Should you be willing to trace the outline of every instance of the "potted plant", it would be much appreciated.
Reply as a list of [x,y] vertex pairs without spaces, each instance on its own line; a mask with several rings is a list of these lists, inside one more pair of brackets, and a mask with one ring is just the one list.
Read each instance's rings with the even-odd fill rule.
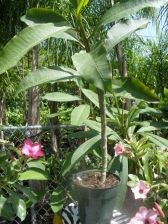
[[[109,214],[107,219],[102,213],[100,219],[92,218],[87,220],[82,220],[83,223],[109,223],[113,211],[107,212],[107,204],[108,198],[106,198],[106,203],[102,203],[102,193],[103,185],[109,196],[109,187],[105,185],[108,181],[107,174],[108,159],[107,144],[107,137],[118,142],[122,138],[113,130],[108,128],[106,116],[112,117],[106,107],[106,94],[109,93],[113,95],[115,91],[124,91],[135,93],[134,88],[141,92],[143,96],[147,95],[153,99],[158,99],[156,95],[151,91],[147,90],[138,80],[126,78],[115,81],[113,79],[110,65],[109,56],[115,46],[135,31],[146,26],[149,21],[144,19],[136,20],[130,20],[122,21],[120,20],[146,7],[152,7],[165,4],[167,0],[147,0],[135,1],[131,0],[124,3],[117,4],[106,11],[97,23],[94,29],[88,31],[84,24],[83,14],[82,13],[85,7],[90,3],[89,0],[78,1],[76,0],[70,0],[72,5],[76,24],[76,27],[71,27],[64,17],[59,15],[53,11],[48,9],[30,9],[22,20],[29,26],[22,31],[4,47],[0,57],[0,73],[4,72],[8,69],[16,64],[21,57],[30,49],[46,39],[52,37],[69,39],[77,42],[84,49],[71,57],[76,70],[68,68],[50,68],[42,70],[38,70],[23,79],[18,90],[23,91],[33,86],[52,81],[71,80],[75,80],[83,94],[96,104],[100,111],[100,123],[98,129],[100,133],[85,142],[68,158],[69,162],[61,174],[66,175],[77,162],[96,144],[101,142],[102,156],[102,161],[101,170],[97,171],[93,174],[93,171],[89,172],[90,174],[82,173],[78,174],[75,182],[77,186],[81,185],[84,191],[85,188],[83,178],[90,175],[97,178],[98,183],[96,186],[94,198],[98,196],[101,198],[99,205],[104,205],[105,207],[101,209]],[[43,98],[50,101],[66,101],[65,96],[67,99],[67,101],[80,100],[80,97],[58,93],[48,93]],[[111,27],[107,33],[107,39],[100,43],[96,40],[96,36],[102,27],[106,30]],[[118,177],[112,176],[112,188],[119,185],[120,181]],[[86,105],[82,105],[77,109],[77,114],[86,109]],[[91,192],[94,187],[89,186],[88,190]],[[88,197],[87,201],[89,201],[90,193],[86,193]],[[125,172],[124,178],[127,180],[127,175]],[[94,211],[97,218],[98,211]],[[83,218],[86,217],[86,213],[84,213]],[[123,160],[126,166],[127,162]],[[122,179],[120,184],[123,185]],[[64,96],[63,100],[60,96]],[[122,195],[125,194],[123,190]],[[111,205],[109,206],[111,210]]]

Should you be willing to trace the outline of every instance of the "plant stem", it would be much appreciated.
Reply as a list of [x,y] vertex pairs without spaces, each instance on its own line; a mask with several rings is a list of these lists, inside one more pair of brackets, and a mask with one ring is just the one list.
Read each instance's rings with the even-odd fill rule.
[[103,90],[97,89],[98,96],[99,102],[100,111],[101,121],[101,141],[102,157],[102,170],[101,181],[102,185],[104,183],[106,179],[107,167],[107,159],[108,155],[107,148],[107,126],[106,115],[105,110],[106,112],[105,94]]
[[[100,110],[101,124],[101,141],[102,159],[102,170],[101,179],[101,183],[102,185],[105,181],[106,180],[107,166],[108,165],[107,160],[108,155],[107,148],[107,128],[106,115],[105,111],[106,112],[105,94],[105,92],[104,91],[97,88],[98,97]],[[81,36],[87,53],[88,52],[89,54],[90,50],[91,52],[89,42],[84,29],[81,16],[79,16],[78,19],[79,24],[81,33]]]

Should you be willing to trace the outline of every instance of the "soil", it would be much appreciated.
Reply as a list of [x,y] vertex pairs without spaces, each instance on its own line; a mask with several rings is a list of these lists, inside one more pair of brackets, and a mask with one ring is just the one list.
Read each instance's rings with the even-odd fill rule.
[[102,185],[101,180],[101,173],[96,171],[92,171],[88,173],[85,173],[81,176],[76,177],[75,182],[77,184],[81,186],[87,187],[90,188],[95,188],[93,189],[98,188],[96,189],[108,188],[112,187],[118,184],[119,183],[119,179],[115,176],[112,174],[107,174],[106,180]]

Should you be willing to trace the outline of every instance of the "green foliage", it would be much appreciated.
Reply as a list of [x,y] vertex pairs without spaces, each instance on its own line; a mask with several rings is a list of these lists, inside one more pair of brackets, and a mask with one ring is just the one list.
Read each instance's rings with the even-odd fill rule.
[[[4,142],[0,143],[5,145],[5,151],[1,151],[0,154],[1,173],[0,182],[0,215],[8,220],[12,220],[15,216],[19,217],[22,222],[26,216],[26,211],[32,204],[37,202],[39,197],[41,193],[40,192],[36,193],[29,187],[23,185],[23,183],[19,180],[40,179],[44,179],[44,173],[45,171],[38,168],[28,168],[26,164],[27,159],[23,157],[18,149],[14,148],[12,144],[8,142]],[[34,167],[39,163],[34,161]],[[45,174],[45,179],[47,179],[46,172]]]
[[89,105],[79,105],[78,107],[74,108],[74,109],[71,114],[71,124],[74,125],[80,125],[78,126],[82,125],[89,116],[90,112],[90,108]]

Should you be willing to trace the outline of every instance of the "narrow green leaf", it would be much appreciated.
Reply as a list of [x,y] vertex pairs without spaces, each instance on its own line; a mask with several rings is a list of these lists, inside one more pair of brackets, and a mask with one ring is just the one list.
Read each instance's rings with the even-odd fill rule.
[[168,122],[164,122],[158,121],[160,122],[150,122],[149,121],[148,126],[142,127],[136,132],[138,133],[148,132],[152,131],[161,130],[168,129]]
[[137,99],[144,100],[150,102],[158,102],[159,100],[159,98],[154,91],[155,90],[152,90],[140,81],[139,80],[132,77],[128,77],[124,79],[115,80],[114,83],[113,89],[115,93],[119,96],[123,96],[124,98]]
[[19,174],[19,180],[46,180],[48,179],[48,175],[47,172],[38,168],[29,168],[28,170],[24,172]]
[[44,96],[42,98],[49,101],[62,102],[78,101],[82,99],[81,98],[77,96],[75,96],[68,94],[60,92],[54,92],[52,93],[48,93]]
[[71,167],[73,167],[76,163],[77,162],[92,148],[93,148],[94,145],[100,141],[101,137],[102,136],[98,135],[94,137],[85,142],[76,149],[72,156],[71,161]]
[[53,191],[53,192],[51,196],[51,202],[50,200],[51,207],[53,212],[56,213],[60,212],[63,207],[66,197],[65,193],[62,187],[57,187],[57,189]]
[[[84,123],[90,128],[95,130],[100,133],[101,131],[101,123],[97,122],[93,120],[86,120]],[[116,140],[120,140],[120,138],[118,134],[113,130],[109,127],[107,127],[107,135],[113,135],[111,136],[115,137]]]
[[130,14],[132,14],[144,8],[149,7],[158,7],[163,5],[167,3],[168,3],[168,0],[130,0],[123,3],[120,3],[116,4],[112,7],[106,11],[106,12],[101,19],[99,25],[103,25],[114,22],[115,21],[119,20],[125,17],[130,16]]
[[87,131],[81,131],[69,134],[68,137],[71,138],[80,138],[78,139],[84,138],[82,139],[86,138],[89,139],[87,138],[91,138],[97,135],[98,134],[97,131],[91,130]]
[[79,15],[80,11],[85,7],[86,7],[89,2],[89,0],[77,0],[78,4],[76,12],[77,12],[77,15]]
[[22,200],[24,199],[19,198],[17,194],[14,192],[12,192],[10,196],[11,204],[12,202],[13,210],[14,210],[16,214],[21,220],[22,222],[26,217],[26,205],[24,201]]
[[107,34],[108,38],[105,42],[105,47],[108,53],[109,52],[115,47],[113,46],[115,46],[123,40],[129,36],[134,32],[139,29],[145,28],[147,25],[149,21],[145,19],[141,19],[139,20],[129,20],[124,23],[118,23],[113,26],[108,32]]
[[71,114],[71,123],[72,125],[76,125],[79,126],[83,124],[84,122],[88,117],[90,113],[90,106],[85,104],[86,105],[80,105],[77,107],[75,107]]
[[103,90],[107,90],[111,92],[112,86],[112,78],[111,69],[108,61],[106,57],[106,52],[104,47],[102,45],[101,47],[90,53],[87,53],[84,51],[79,52],[72,56],[73,63],[81,77],[89,83],[94,85],[96,87]]
[[18,88],[18,92],[24,91],[32,87],[46,83],[53,82],[55,82],[63,80],[70,80],[74,78],[77,78],[77,76],[73,75],[65,70],[61,68],[55,67],[51,67],[53,68],[48,68],[40,69],[30,73],[30,74],[23,78],[20,83]]
[[5,46],[0,52],[0,74],[11,68],[16,65],[19,60],[32,48],[46,39],[51,37],[53,34],[55,35],[65,31],[69,29],[69,27],[56,27],[54,24],[50,23],[48,24],[43,24],[31,26],[24,29],[9,41]]
[[143,133],[140,135],[145,135],[144,136],[149,138],[149,140],[158,146],[164,148],[166,147],[167,149],[168,145],[168,140],[166,139],[151,133],[145,133],[143,134]]

